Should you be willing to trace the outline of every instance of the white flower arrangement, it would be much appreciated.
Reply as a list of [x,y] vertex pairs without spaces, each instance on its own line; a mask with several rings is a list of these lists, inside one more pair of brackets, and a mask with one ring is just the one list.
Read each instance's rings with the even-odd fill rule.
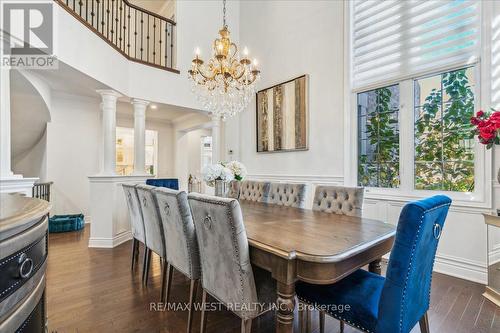
[[203,169],[203,174],[204,180],[206,184],[212,187],[215,185],[215,180],[221,180],[226,183],[228,183],[234,179],[234,175],[231,170],[220,163],[216,164],[212,164],[207,166]]
[[246,177],[247,173],[246,167],[240,162],[236,161],[232,161],[228,163],[227,162],[226,167],[231,170],[234,176],[234,179],[241,181]]

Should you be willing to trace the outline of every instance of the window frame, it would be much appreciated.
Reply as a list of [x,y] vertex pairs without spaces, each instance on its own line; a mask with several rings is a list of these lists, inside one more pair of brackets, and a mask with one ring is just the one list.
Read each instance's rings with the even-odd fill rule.
[[430,71],[421,73],[415,76],[386,81],[364,87],[360,89],[353,89],[352,81],[351,52],[352,48],[351,29],[351,12],[352,8],[350,2],[346,2],[344,9],[345,15],[345,25],[344,66],[345,70],[344,83],[346,87],[344,105],[344,125],[346,129],[344,136],[345,143],[344,164],[344,184],[355,187],[358,183],[358,151],[357,94],[363,92],[399,83],[400,95],[399,125],[400,143],[400,188],[387,188],[365,187],[365,198],[375,200],[408,201],[434,195],[440,193],[448,195],[454,201],[453,205],[471,208],[492,208],[492,151],[477,143],[474,148],[474,167],[475,187],[473,192],[454,192],[438,190],[415,190],[414,135],[414,80],[470,66],[474,66],[476,84],[474,88],[476,110],[483,109],[487,110],[491,104],[491,43],[481,43],[482,40],[491,40],[491,22],[492,4],[487,2],[481,2],[480,7],[481,26],[480,47],[480,55],[476,62],[444,67],[438,69],[434,68]]

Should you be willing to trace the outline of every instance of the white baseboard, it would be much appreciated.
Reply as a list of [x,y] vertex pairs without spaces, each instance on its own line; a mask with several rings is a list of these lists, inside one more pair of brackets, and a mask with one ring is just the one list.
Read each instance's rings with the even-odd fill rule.
[[101,238],[93,237],[89,238],[89,242],[88,247],[91,248],[113,248],[131,239],[132,239],[132,235],[131,231],[126,231],[119,234],[112,238]]
[[87,224],[91,224],[91,217],[89,216],[84,216],[84,223]]
[[469,260],[462,258],[446,255],[436,255],[436,258],[434,266],[434,271],[447,275],[483,284],[487,284],[487,269],[485,263],[474,261]]

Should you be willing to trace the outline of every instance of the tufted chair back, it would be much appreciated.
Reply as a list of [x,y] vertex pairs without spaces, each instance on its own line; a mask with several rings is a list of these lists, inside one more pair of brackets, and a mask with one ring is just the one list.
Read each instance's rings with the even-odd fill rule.
[[257,301],[257,296],[255,282],[249,255],[249,246],[243,221],[241,209],[237,200],[233,199],[208,196],[190,192],[188,196],[193,216],[200,253],[200,260],[202,268],[202,285],[205,290],[224,304],[235,304],[240,305],[231,311],[243,319],[249,319],[258,316],[258,309],[251,304]]
[[129,212],[131,226],[132,236],[136,239],[145,244],[145,236],[144,223],[141,209],[139,201],[137,192],[134,184],[123,184],[124,191]]
[[193,281],[200,277],[200,264],[198,246],[196,239],[195,229],[188,201],[186,192],[162,188],[157,188],[154,192],[158,205],[166,241],[166,245],[167,261]]
[[165,258],[165,245],[164,234],[162,225],[155,196],[153,195],[154,186],[144,185],[137,185],[136,187],[141,208],[143,214],[146,240],[146,246],[162,258]]
[[251,181],[247,180],[242,182],[240,192],[240,199],[245,200],[257,202],[268,202],[270,187],[270,183],[268,182]]
[[239,199],[240,195],[241,182],[236,180],[232,180],[229,184],[229,187],[227,195],[228,198]]
[[299,208],[303,208],[305,203],[305,194],[306,188],[305,184],[299,184],[277,183],[271,183],[270,190],[269,199],[269,203],[283,206],[287,206]]
[[327,186],[317,186],[316,189],[312,209],[317,211],[354,216],[362,216],[362,209],[364,192],[364,188],[360,187]]
[[409,203],[405,205],[400,215],[394,244],[391,252],[385,281],[378,308],[378,314],[377,332],[409,332],[429,308],[431,281],[433,265],[436,251],[441,233],[451,202],[450,198],[443,195],[438,195],[426,199]]

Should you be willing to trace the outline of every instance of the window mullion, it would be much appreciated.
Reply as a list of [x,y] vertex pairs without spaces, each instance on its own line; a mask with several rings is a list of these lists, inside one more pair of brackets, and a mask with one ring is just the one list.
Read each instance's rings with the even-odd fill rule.
[[414,118],[413,85],[413,80],[405,80],[400,83],[400,133],[399,137],[400,147],[400,171],[401,183],[400,187],[403,192],[411,192],[414,188]]

